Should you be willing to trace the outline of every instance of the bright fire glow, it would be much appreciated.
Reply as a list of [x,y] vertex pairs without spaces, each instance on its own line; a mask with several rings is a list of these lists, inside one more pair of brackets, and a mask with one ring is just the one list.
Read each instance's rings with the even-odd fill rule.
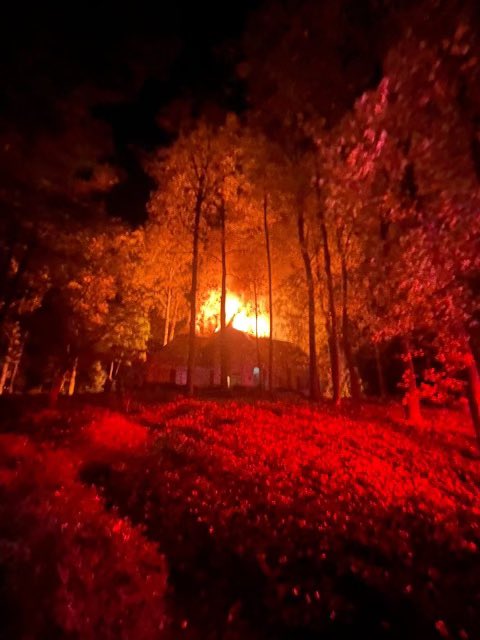
[[[252,335],[256,335],[256,326],[258,326],[258,336],[265,337],[269,335],[269,315],[263,310],[263,305],[259,301],[258,308],[258,316],[256,319],[255,310],[255,305],[248,302],[244,302],[237,296],[227,292],[226,305],[226,322],[238,330]],[[217,291],[211,291],[203,304],[197,317],[197,328],[200,332],[217,331],[220,329],[220,293]]]

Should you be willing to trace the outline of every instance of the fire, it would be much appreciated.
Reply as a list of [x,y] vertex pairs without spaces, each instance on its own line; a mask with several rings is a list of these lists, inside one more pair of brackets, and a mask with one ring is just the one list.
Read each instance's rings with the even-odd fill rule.
[[[258,336],[265,337],[269,335],[269,316],[263,309],[263,305],[259,302],[258,307],[257,318],[255,314],[255,305],[251,303],[244,303],[236,294],[227,293],[226,304],[226,322],[238,330],[255,336],[258,326]],[[218,331],[220,328],[220,293],[217,291],[211,291],[203,304],[197,317],[197,328],[200,332],[211,331]]]

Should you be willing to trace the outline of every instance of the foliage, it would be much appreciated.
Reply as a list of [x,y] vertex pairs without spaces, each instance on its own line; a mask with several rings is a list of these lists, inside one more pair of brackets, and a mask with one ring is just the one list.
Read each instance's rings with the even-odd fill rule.
[[[206,637],[213,632],[234,637],[275,637],[279,629],[294,636],[317,635],[417,637],[436,638],[439,626],[455,637],[477,638],[480,628],[478,612],[480,541],[478,528],[479,472],[474,443],[462,412],[428,410],[423,428],[405,426],[397,406],[365,405],[354,413],[283,402],[223,403],[183,400],[141,409],[134,422],[115,412],[45,413],[31,436],[43,446],[37,449],[29,439],[2,435],[2,540],[8,540],[7,585],[13,580],[29,595],[40,618],[18,616],[23,607],[11,609],[17,625],[31,623],[34,634],[49,610],[64,630],[70,622],[63,607],[67,596],[77,608],[84,602],[92,617],[76,619],[77,629],[87,637],[96,619],[106,637],[122,637],[118,627],[121,614],[125,636],[156,637],[151,627],[161,623],[164,571],[160,556],[142,534],[117,515],[127,516],[147,527],[149,538],[159,543],[169,562],[171,588],[166,632],[173,636]],[[92,489],[81,487],[75,478],[79,459],[82,482],[95,484],[114,508],[106,514]],[[58,575],[51,571],[49,549],[60,557]],[[132,610],[119,605],[125,591],[133,598]],[[84,583],[93,564],[96,579]],[[38,556],[38,581],[31,579]],[[53,435],[56,423],[63,425],[62,433]],[[117,570],[130,577],[117,581]],[[57,451],[49,451],[54,437]],[[24,424],[31,434],[31,420]],[[97,617],[105,611],[104,623]]]
[[99,360],[94,360],[91,365],[88,372],[88,377],[87,390],[94,393],[103,392],[107,378],[107,374]]
[[11,637],[30,635],[47,637],[60,633],[64,637],[101,638],[159,638],[165,623],[163,600],[166,586],[166,568],[164,560],[154,545],[145,540],[140,530],[115,514],[104,511],[99,497],[94,490],[83,486],[76,480],[74,462],[64,453],[37,449],[24,438],[1,436],[2,459],[1,490],[2,498],[0,534],[1,560],[4,580],[2,585],[3,599],[8,605],[7,617],[2,622]]

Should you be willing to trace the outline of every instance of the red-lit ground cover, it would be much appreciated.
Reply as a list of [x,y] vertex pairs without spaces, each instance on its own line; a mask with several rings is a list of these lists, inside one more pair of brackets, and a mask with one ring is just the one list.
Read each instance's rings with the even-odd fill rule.
[[[243,404],[182,400],[141,410],[129,416],[94,408],[23,416],[17,429],[30,435],[0,435],[2,508],[0,527],[4,590],[10,599],[10,614],[32,605],[22,600],[23,583],[12,578],[17,567],[36,572],[34,550],[39,538],[52,535],[56,545],[45,560],[52,578],[43,606],[55,608],[55,624],[61,638],[70,629],[63,609],[65,582],[74,574],[70,608],[91,607],[93,620],[97,614],[91,593],[110,602],[110,620],[98,635],[77,637],[118,637],[118,618],[123,609],[116,591],[127,588],[136,608],[125,624],[125,637],[212,638],[480,638],[480,465],[467,417],[451,412],[432,411],[422,430],[402,424],[400,412],[371,405],[349,413],[282,403]],[[163,622],[163,605],[167,613],[166,631],[157,631]],[[81,531],[80,542],[63,528]],[[166,571],[169,579],[166,595],[161,587]]]

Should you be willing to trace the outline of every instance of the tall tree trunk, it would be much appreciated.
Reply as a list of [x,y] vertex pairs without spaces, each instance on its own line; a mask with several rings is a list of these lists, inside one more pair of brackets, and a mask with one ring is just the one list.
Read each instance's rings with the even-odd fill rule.
[[177,317],[178,309],[178,296],[175,296],[175,300],[173,308],[172,319],[171,317],[169,336],[168,341],[170,342],[174,339],[176,326]]
[[77,372],[78,368],[78,356],[74,361],[71,371],[70,375],[68,391],[68,395],[71,396],[74,394],[75,389]]
[[186,385],[188,394],[193,396],[194,388],[194,371],[196,355],[196,316],[197,312],[196,305],[197,300],[198,278],[199,242],[201,214],[203,198],[203,187],[202,185],[197,196],[194,215],[193,237],[192,256],[192,273],[190,299],[190,319],[188,348],[187,375]]
[[15,382],[17,377],[25,346],[26,342],[28,338],[28,331],[20,339],[20,346],[16,357],[14,363],[13,369],[10,377],[9,388],[8,390],[9,394],[13,394]]
[[49,394],[49,406],[54,409],[57,405],[59,395],[64,384],[65,378],[65,372],[58,371],[56,374],[52,382],[52,385]]
[[13,394],[14,390],[14,386],[15,382],[18,372],[21,359],[21,354],[15,361],[13,369],[11,374],[10,379],[8,390],[8,394]]
[[349,374],[351,397],[354,402],[358,402],[361,397],[361,386],[353,355],[350,332],[350,323],[348,311],[348,270],[343,255],[341,260],[342,282],[342,331],[344,352]]
[[10,368],[10,360],[8,356],[9,355],[6,355],[0,373],[0,395],[3,395]]
[[13,224],[8,226],[7,232],[4,238],[6,244],[7,250],[5,253],[4,258],[0,264],[0,299],[5,299],[9,283],[9,274],[14,256],[14,250],[16,242],[16,230]]
[[273,389],[273,299],[272,276],[271,256],[270,245],[270,237],[268,223],[268,204],[267,195],[265,192],[264,196],[263,207],[264,229],[266,249],[268,276],[269,313],[269,342],[268,365],[268,389],[271,393]]
[[467,372],[468,376],[467,381],[467,394],[470,412],[479,448],[480,448],[480,377],[475,358],[468,340],[468,350],[466,360]]
[[257,283],[255,278],[254,281],[254,292],[255,314],[255,333],[256,345],[257,365],[259,373],[258,387],[262,388],[263,384],[263,378],[261,362],[259,337],[258,330],[258,300]]
[[117,379],[122,362],[122,358],[120,356],[120,358],[116,363],[115,369],[114,372],[114,379]]
[[3,298],[3,305],[0,309],[0,328],[5,323],[8,318],[10,311],[19,291],[21,281],[27,269],[34,248],[33,243],[31,246],[27,246],[23,255],[18,264],[14,275],[6,281],[5,288],[5,292]]
[[405,411],[407,419],[413,424],[419,426],[422,422],[422,418],[420,404],[420,397],[416,382],[416,378],[412,354],[412,350],[410,341],[407,337],[404,341],[405,359],[405,363],[406,367],[405,374],[407,389],[404,400]]
[[220,210],[221,242],[221,289],[220,312],[220,384],[223,389],[228,389],[228,371],[227,356],[226,333],[226,297],[227,293],[226,282],[227,277],[226,254],[226,213],[224,204],[222,202]]
[[377,372],[378,384],[381,398],[385,399],[387,395],[386,388],[385,380],[384,376],[380,350],[379,346],[376,342],[374,345],[376,368]]
[[322,240],[324,264],[324,268],[326,279],[328,298],[329,326],[330,326],[329,346],[331,365],[331,371],[333,395],[333,400],[336,405],[340,400],[340,364],[339,353],[338,330],[338,325],[335,302],[333,278],[331,266],[331,258],[328,234],[325,219],[324,211],[322,206],[318,171],[315,183],[318,203],[317,214]]
[[170,320],[171,298],[172,293],[170,285],[168,286],[167,293],[167,297],[165,315],[164,337],[163,338],[163,346],[166,346],[168,344],[169,332],[170,327],[169,324]]
[[312,401],[317,401],[320,397],[320,386],[318,372],[316,342],[316,322],[315,299],[315,291],[311,261],[306,239],[305,232],[304,211],[302,206],[299,206],[297,213],[297,226],[300,249],[304,264],[307,287],[308,299],[309,342],[309,396]]

